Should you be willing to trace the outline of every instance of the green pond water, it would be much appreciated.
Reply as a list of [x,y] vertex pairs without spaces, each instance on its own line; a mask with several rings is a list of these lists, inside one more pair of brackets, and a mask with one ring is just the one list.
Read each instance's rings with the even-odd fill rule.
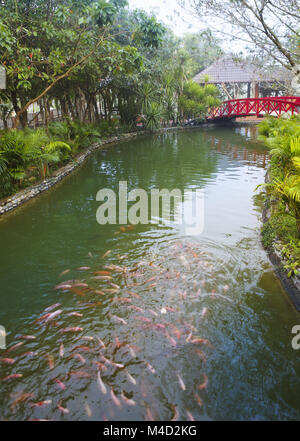
[[[12,420],[42,419],[61,420],[189,420],[300,420],[300,375],[299,352],[291,348],[292,327],[300,323],[300,317],[277,278],[260,241],[262,201],[253,189],[264,180],[268,158],[265,147],[256,140],[256,129],[247,127],[222,127],[174,132],[146,137],[103,148],[92,155],[83,166],[54,188],[0,219],[0,324],[6,328],[8,349],[17,343],[25,342],[9,352],[0,349],[0,358],[13,358],[14,364],[0,363],[0,378],[19,373],[22,377],[0,381],[0,418]],[[100,204],[96,199],[97,192],[104,187],[118,192],[119,181],[127,181],[129,189],[204,189],[204,232],[188,237],[180,225],[150,224],[122,230],[119,225],[98,225],[95,214]],[[43,317],[45,308],[60,302],[52,311],[63,311],[52,320]],[[107,271],[110,279],[95,279],[94,272]],[[77,332],[61,332],[70,327],[82,328]],[[70,288],[53,289],[64,281]],[[21,340],[22,335],[35,336],[34,340]],[[47,401],[39,407],[33,403]],[[83,266],[91,269],[78,271]],[[99,384],[99,372],[103,383]]]

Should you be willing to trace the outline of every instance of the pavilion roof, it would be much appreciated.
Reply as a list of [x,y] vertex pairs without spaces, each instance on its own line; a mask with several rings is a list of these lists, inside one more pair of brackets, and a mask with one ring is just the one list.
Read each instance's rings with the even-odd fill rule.
[[262,82],[287,81],[290,76],[290,72],[282,66],[275,66],[266,70],[260,69],[252,64],[248,61],[242,60],[236,57],[226,55],[221,58],[195,76],[193,80],[198,83],[204,83],[204,75],[209,77],[209,83],[217,84],[224,83],[235,83]]

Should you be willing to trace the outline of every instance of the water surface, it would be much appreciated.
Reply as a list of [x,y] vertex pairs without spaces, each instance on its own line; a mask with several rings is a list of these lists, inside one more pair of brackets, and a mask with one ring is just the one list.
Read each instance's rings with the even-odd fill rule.
[[[18,337],[29,334],[37,337],[6,354],[1,350],[0,356],[14,358],[14,365],[0,365],[0,378],[19,372],[24,377],[1,382],[0,409],[1,419],[111,420],[188,419],[251,420],[300,420],[300,378],[299,355],[291,346],[291,328],[299,322],[299,316],[282,287],[260,243],[261,210],[262,202],[253,189],[264,180],[268,157],[265,147],[255,140],[255,128],[238,127],[201,129],[150,136],[103,149],[93,154],[81,168],[52,189],[0,220],[0,277],[1,283],[0,322],[8,332],[8,348],[19,341]],[[186,236],[179,225],[142,225],[123,231],[116,225],[101,226],[96,222],[97,192],[102,188],[111,188],[117,192],[119,181],[128,181],[128,189],[141,188],[148,192],[153,188],[203,189],[205,196],[205,226],[202,235]],[[36,322],[46,307],[59,302],[63,312],[50,323]],[[53,289],[56,285],[68,280],[86,283],[90,289],[81,287],[71,291]],[[95,271],[109,271],[113,281],[92,279]],[[61,333],[65,327],[81,327],[83,331],[76,333]],[[96,378],[99,369],[107,394],[102,392]],[[114,292],[96,292],[113,288],[111,282],[121,287]],[[49,403],[36,408],[31,404],[50,399]],[[131,406],[121,397],[122,393],[137,404]],[[69,409],[69,413],[62,413],[57,404]],[[61,344],[65,346],[63,356],[58,355]],[[80,266],[88,266],[91,270],[77,271]],[[65,391],[58,385],[57,379],[64,383]],[[74,311],[83,316],[69,316]],[[111,361],[126,367],[115,366]],[[95,340],[81,339],[87,336]],[[112,396],[111,387],[117,399]]]

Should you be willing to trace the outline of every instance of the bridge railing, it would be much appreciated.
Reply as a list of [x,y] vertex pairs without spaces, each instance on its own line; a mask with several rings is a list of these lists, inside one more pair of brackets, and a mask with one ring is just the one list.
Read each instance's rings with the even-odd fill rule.
[[267,114],[275,113],[277,117],[284,113],[290,112],[293,116],[294,113],[300,113],[300,97],[290,96],[283,96],[279,97],[273,97],[251,98],[234,99],[225,101],[218,107],[210,109],[207,116],[208,120],[241,116]]

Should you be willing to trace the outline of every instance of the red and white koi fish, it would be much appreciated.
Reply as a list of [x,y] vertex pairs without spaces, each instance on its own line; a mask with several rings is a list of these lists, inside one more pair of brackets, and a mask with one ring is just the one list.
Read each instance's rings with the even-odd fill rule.
[[61,406],[61,401],[57,404],[57,408],[64,414],[68,414],[69,413],[69,409],[65,408]]
[[130,399],[129,399],[125,396],[123,390],[121,393],[121,397],[126,404],[131,406],[135,406],[136,404],[136,402],[134,400]]
[[169,341],[170,342],[172,346],[176,347],[177,345],[177,343],[175,339],[167,333],[166,332],[166,336]]
[[105,293],[103,291],[99,290],[95,290],[94,293],[98,295],[105,295]]
[[138,312],[143,313],[145,312],[145,310],[135,305],[130,305],[129,307],[134,310]]
[[54,289],[57,290],[68,290],[72,288],[72,285],[63,283],[62,284],[56,285]]
[[178,372],[177,375],[177,376],[179,384],[182,390],[185,391],[186,389],[186,387],[183,381],[183,380],[179,374]]
[[20,355],[20,357],[26,356],[30,357],[37,356],[38,354],[38,352],[34,352],[31,351],[27,352],[26,352]]
[[3,378],[2,377],[2,381],[8,381],[14,379],[18,379],[23,377],[23,374],[12,374],[10,375]]
[[114,289],[119,290],[121,289],[120,286],[114,283],[110,283],[110,287],[111,285]]
[[111,388],[110,394],[113,401],[116,405],[120,407],[121,406],[121,402],[120,401],[116,396],[114,392],[113,388]]
[[212,346],[209,340],[202,338],[194,338],[189,341],[193,344],[203,344],[209,346],[213,347]]
[[79,271],[87,271],[91,269],[90,267],[86,266],[82,266],[76,269]]
[[75,288],[88,288],[88,284],[81,282],[77,282],[73,284],[72,287]]
[[206,374],[203,374],[204,379],[203,383],[201,383],[198,387],[199,390],[201,390],[205,389],[208,383],[208,378]]
[[70,312],[72,313],[68,313],[67,316],[84,317],[83,316],[83,314],[76,312]]
[[93,276],[92,278],[95,280],[99,280],[108,281],[112,280],[112,277],[107,275],[105,276]]
[[190,411],[186,409],[186,413],[189,420],[191,421],[195,421],[194,417],[193,416]]
[[44,310],[45,313],[50,312],[54,309],[55,309],[60,306],[62,305],[59,303],[55,303],[57,304],[54,304],[48,307]]
[[62,381],[58,379],[54,379],[54,380],[62,390],[66,390],[66,386],[65,385]]
[[61,358],[64,356],[64,346],[62,342],[59,349],[59,354]]
[[42,401],[35,403],[31,403],[29,404],[33,407],[41,407],[45,405],[49,405],[52,404],[52,400],[44,400],[46,401]]
[[156,371],[152,365],[150,363],[146,362],[146,366],[149,371],[153,374],[157,373],[156,372]]
[[123,319],[118,316],[114,315],[111,315],[111,318],[125,325],[127,325],[127,322]]
[[57,311],[50,313],[49,316],[44,319],[45,323],[46,323],[52,320],[60,315],[63,311],[61,310],[57,310]]
[[15,363],[16,360],[11,358],[0,358],[0,363],[7,364],[11,365]]
[[62,333],[66,333],[73,332],[73,333],[82,332],[84,329],[80,327],[68,327],[70,328],[65,328],[59,331]]
[[152,323],[152,321],[148,318],[141,316],[136,316],[135,319],[138,320],[148,323]]
[[136,381],[130,374],[127,370],[125,372],[128,379],[132,384],[136,385]]
[[82,345],[78,345],[74,347],[71,350],[71,352],[77,350],[81,350],[87,352],[91,351],[91,348],[87,346]]
[[164,329],[167,327],[165,325],[160,323],[155,323],[157,324],[153,324],[153,328],[154,327],[158,329]]
[[14,350],[18,348],[24,344],[25,342],[23,341],[21,342],[20,342],[12,346],[6,350],[6,353],[12,352]]
[[98,371],[97,376],[98,383],[100,390],[104,395],[105,393],[106,395],[107,391],[106,387],[101,378],[100,371]]
[[27,340],[35,340],[36,338],[35,336],[29,335],[21,335],[23,336],[19,336],[18,339]]

